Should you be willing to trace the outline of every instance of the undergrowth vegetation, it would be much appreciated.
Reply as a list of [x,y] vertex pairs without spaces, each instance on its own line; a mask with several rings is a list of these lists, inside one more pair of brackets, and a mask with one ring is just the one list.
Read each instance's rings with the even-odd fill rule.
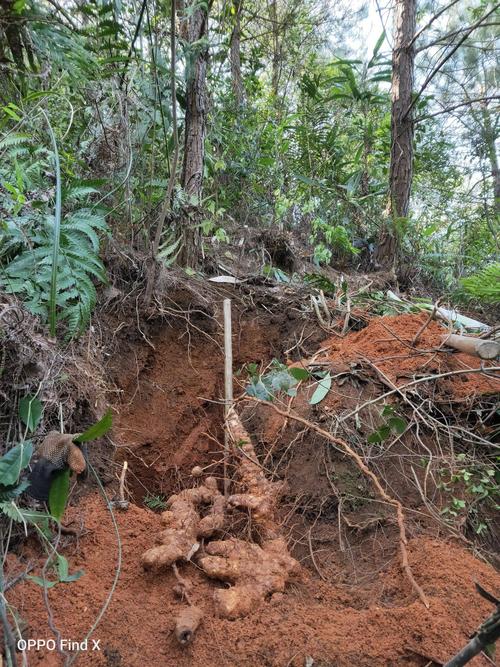
[[[401,214],[391,211],[392,192],[388,192],[391,156],[391,83],[393,72],[388,36],[362,2],[351,16],[315,1],[278,3],[254,11],[243,3],[193,3],[177,16],[179,38],[165,44],[172,17],[169,6],[145,3],[138,14],[131,3],[117,5],[95,1],[64,9],[42,2],[6,3],[2,20],[8,26],[0,112],[0,172],[1,204],[0,277],[2,288],[20,297],[31,311],[52,322],[54,311],[69,337],[84,331],[96,302],[96,286],[106,280],[101,254],[102,242],[110,233],[137,252],[154,253],[162,264],[193,264],[186,259],[193,238],[202,258],[214,243],[231,257],[240,226],[289,232],[298,237],[316,267],[379,269],[394,265],[403,285],[420,282],[480,303],[498,303],[498,160],[496,152],[499,124],[494,115],[495,49],[488,1],[448,11],[420,41],[415,60],[432,81],[415,94],[413,184],[410,212]],[[459,22],[479,19],[479,25],[469,38],[477,48],[463,52],[451,41],[449,57],[435,70],[431,64],[437,44],[445,44]],[[206,80],[198,80],[205,101],[200,117],[191,117],[190,88],[208,46],[210,59]],[[209,12],[211,32],[190,43],[183,32],[197,12]],[[191,149],[203,163],[202,173],[189,174]],[[199,122],[204,144],[196,142],[188,133]],[[389,251],[382,240],[388,229],[396,245]],[[358,37],[367,25],[371,33],[369,46]],[[464,79],[453,78],[460,66]],[[430,12],[422,7],[422,22]],[[153,244],[158,222],[159,240]]]

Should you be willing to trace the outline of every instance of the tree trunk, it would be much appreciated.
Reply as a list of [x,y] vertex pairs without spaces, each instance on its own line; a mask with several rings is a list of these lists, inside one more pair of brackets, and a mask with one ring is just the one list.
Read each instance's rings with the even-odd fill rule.
[[496,141],[498,133],[495,130],[492,124],[490,110],[486,107],[482,109],[483,123],[483,137],[490,162],[493,181],[494,208],[495,216],[498,220],[500,217],[500,172],[496,147]]
[[186,70],[186,104],[184,128],[184,151],[181,184],[190,201],[186,209],[186,219],[183,226],[183,247],[179,261],[190,268],[198,264],[201,239],[198,223],[198,214],[202,191],[207,104],[206,85],[206,77],[208,58],[208,15],[207,4],[192,0],[190,7],[186,6],[181,19],[180,34],[188,46]]
[[241,31],[240,20],[243,2],[243,0],[233,0],[233,5],[235,12],[233,29],[230,41],[230,59],[232,83],[233,92],[238,106],[242,107],[245,103],[245,94],[241,68],[240,45]]
[[412,42],[415,33],[416,19],[416,0],[396,0],[394,20],[394,44],[392,62],[391,148],[388,213],[391,220],[382,227],[375,260],[385,269],[394,269],[397,264],[399,251],[399,240],[396,226],[398,218],[403,218],[408,215],[413,169],[413,144],[414,134],[413,111],[410,107],[412,99],[414,72],[414,50]]
[[279,86],[281,62],[281,55],[279,35],[279,26],[278,17],[277,0],[271,0],[269,7],[270,20],[272,25],[272,42],[273,46],[272,63],[272,80],[271,84],[276,104],[278,101]]

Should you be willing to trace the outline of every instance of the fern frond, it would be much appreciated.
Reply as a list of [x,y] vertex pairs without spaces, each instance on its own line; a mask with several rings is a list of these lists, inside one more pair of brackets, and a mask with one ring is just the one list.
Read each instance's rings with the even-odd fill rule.
[[18,146],[22,144],[30,143],[31,139],[30,135],[22,133],[12,133],[3,138],[0,142],[0,150],[5,148]]

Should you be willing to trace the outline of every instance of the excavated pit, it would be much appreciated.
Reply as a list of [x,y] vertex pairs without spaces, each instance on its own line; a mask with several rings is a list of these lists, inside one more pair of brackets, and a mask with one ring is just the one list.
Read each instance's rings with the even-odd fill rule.
[[[116,416],[114,420],[113,439],[117,448],[116,463],[127,460],[129,465],[128,488],[134,502],[142,506],[145,496],[167,496],[184,488],[189,479],[192,466],[210,466],[213,473],[223,449],[223,369],[224,365],[222,328],[217,320],[208,316],[199,319],[195,330],[181,318],[153,325],[148,337],[121,338],[118,353],[109,364],[111,375],[118,389],[119,400],[115,404]],[[272,312],[233,308],[233,353],[235,374],[248,363],[267,364],[272,358],[283,358],[285,352],[296,344],[295,317],[281,311]],[[309,350],[313,350],[321,332],[316,331],[314,322],[301,324],[309,330]]]

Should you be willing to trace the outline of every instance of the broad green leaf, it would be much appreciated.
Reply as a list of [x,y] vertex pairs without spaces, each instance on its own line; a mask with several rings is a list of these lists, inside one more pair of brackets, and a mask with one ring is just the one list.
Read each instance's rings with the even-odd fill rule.
[[287,391],[297,384],[297,381],[289,374],[288,370],[284,369],[269,373],[264,379],[265,384],[270,386],[272,393],[277,393],[281,391]]
[[375,46],[373,51],[372,58],[369,65],[374,61],[377,56],[384,41],[386,36],[386,34],[385,30],[384,30],[378,39]]
[[407,426],[407,422],[402,418],[397,416],[393,416],[387,422],[389,427],[393,430],[400,434],[404,433]]
[[378,430],[369,435],[367,439],[368,443],[375,444],[373,443],[378,443],[382,442],[382,438]]
[[65,510],[69,492],[69,486],[70,470],[68,469],[57,472],[52,482],[49,493],[49,507],[52,517],[59,522],[61,520]]
[[390,437],[391,433],[391,429],[388,425],[384,425],[380,427],[378,431],[380,435],[382,440],[385,440]]
[[251,384],[246,387],[246,393],[250,396],[263,400],[267,401],[272,399],[272,396],[260,378],[253,378]]
[[21,116],[18,115],[10,106],[11,105],[8,105],[1,108],[5,113],[16,121],[18,122],[22,120]]
[[22,398],[19,402],[19,417],[29,430],[33,432],[39,423],[42,415],[43,409],[42,404],[38,398],[34,396],[29,395]]
[[318,404],[320,402],[325,398],[331,388],[332,382],[332,377],[330,373],[328,373],[319,381],[318,386],[314,392],[309,402],[312,405]]
[[67,560],[62,554],[57,554],[57,561],[58,577],[60,582],[67,583],[78,580],[85,573],[81,570],[77,571],[72,574],[69,574],[69,565]]
[[32,455],[33,449],[31,441],[26,441],[20,443],[8,451],[5,455],[0,458],[0,485],[9,486],[16,483],[22,470],[28,465]]
[[84,574],[83,570],[79,570],[69,575],[64,579],[64,583],[68,583],[79,580]]
[[67,560],[62,554],[57,554],[57,564],[58,574],[60,581],[64,581],[67,576],[68,576],[69,572],[69,565]]
[[100,420],[90,427],[83,433],[74,439],[74,443],[84,443],[98,438],[107,433],[112,428],[112,412],[110,408]]
[[293,376],[296,380],[301,381],[309,379],[311,375],[308,370],[300,367],[292,367],[294,368],[290,368],[288,372]]

